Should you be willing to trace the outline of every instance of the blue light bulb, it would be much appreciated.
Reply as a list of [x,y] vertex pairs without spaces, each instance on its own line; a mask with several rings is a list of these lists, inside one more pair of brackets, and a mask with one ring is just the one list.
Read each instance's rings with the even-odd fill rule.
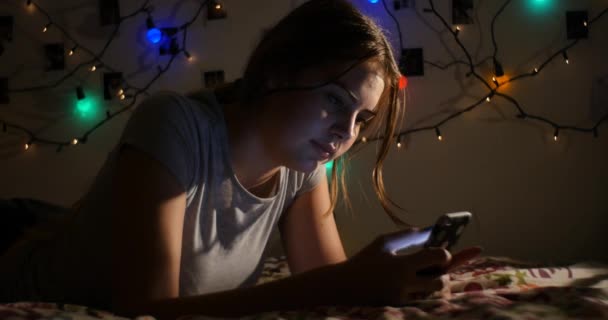
[[378,3],[379,0],[367,0],[371,3],[374,4]]
[[162,38],[162,34],[160,30],[157,28],[152,28],[147,31],[147,38],[151,43],[156,44],[160,42]]

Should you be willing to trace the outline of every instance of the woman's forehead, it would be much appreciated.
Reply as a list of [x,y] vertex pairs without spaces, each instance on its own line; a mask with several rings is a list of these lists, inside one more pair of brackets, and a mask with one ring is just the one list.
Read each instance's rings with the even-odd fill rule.
[[[337,62],[311,68],[302,71],[297,78],[296,82],[303,85],[307,85],[325,83],[333,80],[337,80],[348,86],[356,82],[369,78],[370,81],[377,82],[379,79],[383,84],[384,77],[380,64],[375,61],[365,61],[358,63],[354,61],[352,62]],[[344,71],[348,69],[349,69],[345,74]],[[340,75],[337,79],[336,77]]]

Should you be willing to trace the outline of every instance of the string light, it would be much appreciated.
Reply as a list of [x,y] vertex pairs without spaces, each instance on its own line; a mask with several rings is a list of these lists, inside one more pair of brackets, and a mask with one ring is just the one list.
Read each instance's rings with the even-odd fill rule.
[[91,72],[94,72],[103,66],[103,64],[94,64],[90,69]]
[[76,52],[77,46],[74,46],[69,52],[69,56],[71,56]]
[[408,78],[403,75],[401,75],[399,81],[399,89],[402,90],[406,88],[408,84]]
[[401,140],[401,136],[400,134],[397,138],[397,147],[399,150],[402,146]]
[[486,101],[489,102],[490,102],[492,97],[493,97],[494,93],[495,92],[492,92],[486,97]]
[[502,66],[498,60],[494,58],[493,60],[494,64],[495,75],[496,77],[500,77],[504,76],[504,71]]
[[78,86],[76,89],[77,100],[79,100],[79,101],[84,99],[85,97],[85,95],[82,87]]
[[146,36],[149,41],[154,44],[155,44],[159,43],[162,39],[162,34],[161,30],[156,27],[151,16],[149,16],[146,20],[147,31]]
[[563,52],[562,50],[562,55],[564,59],[566,64],[569,64],[569,59],[567,54],[565,50]]
[[441,133],[438,127],[435,128],[435,129],[437,137],[438,140],[441,141],[443,140]]
[[183,52],[186,57],[188,61],[192,61],[192,56],[187,52],[189,51],[184,50]]
[[554,137],[554,141],[558,141],[559,132],[559,128],[556,128],[555,130]]
[[[128,97],[136,97],[147,90],[154,81],[162,74],[168,70],[175,55],[181,50],[190,61],[189,53],[182,49],[186,47],[185,40],[185,35],[188,28],[196,19],[200,13],[203,6],[206,2],[203,2],[196,14],[190,21],[177,28],[168,28],[178,30],[169,35],[172,37],[172,49],[173,56],[170,61],[165,67],[158,66],[159,72],[142,90],[134,87],[137,91],[133,94],[126,95],[124,91],[120,94],[122,100]],[[501,72],[502,66],[498,61],[495,53],[493,57],[495,61],[494,70],[494,76],[492,80],[497,87],[526,76],[530,76],[530,74],[524,74],[512,77],[511,79],[500,84],[495,78],[504,72]],[[117,115],[133,106],[136,99],[133,99],[132,103],[119,112],[112,114],[108,111],[106,113],[107,118],[93,127],[84,135],[84,139],[97,128]],[[475,71],[476,66],[473,62],[466,48],[456,36],[455,41],[459,43],[469,60],[467,63],[472,68],[468,75],[475,74],[477,79],[483,79]],[[125,20],[137,16],[138,13],[147,13],[150,21],[153,22],[150,16],[150,9],[145,4],[135,12],[124,17],[119,20],[119,25]],[[438,126],[421,129],[415,129],[410,132],[401,132],[397,134],[398,138],[398,146],[399,148],[401,138],[409,133],[424,130],[432,130],[434,127],[439,141],[443,140]],[[65,77],[62,81],[56,82],[52,85],[43,86],[39,86],[23,89],[14,89],[8,91],[10,92],[17,92],[30,91],[50,88],[55,87],[70,77]],[[567,127],[568,130],[576,130],[588,132],[593,132],[594,136],[598,136],[597,128],[604,120],[608,119],[608,117],[604,117],[591,129],[587,129],[572,127]],[[91,71],[95,71],[103,65],[99,62],[104,54],[97,55],[84,47],[84,51],[88,53],[95,58],[96,64],[91,67]],[[58,146],[58,150],[62,146],[70,145],[70,141],[64,142],[60,142],[50,141],[45,139],[37,141],[35,136],[31,135],[33,141],[45,144],[54,144]],[[431,12],[438,16],[448,30],[453,27],[448,26],[446,21],[434,8],[431,1],[431,8],[425,8],[423,12]],[[507,100],[517,105],[521,114],[517,117],[523,119],[527,116],[519,106],[514,98],[501,93],[500,96],[507,98]],[[49,23],[44,27],[43,32],[47,32],[50,27],[54,24],[49,15],[37,5],[35,6],[49,19]],[[174,37],[176,32],[184,32],[184,43],[178,45]],[[57,29],[69,40],[75,42],[73,38],[57,24]],[[542,121],[546,123],[552,123],[551,121],[539,116],[533,115],[529,115],[531,119]],[[583,21],[583,25],[586,27],[596,21],[602,15],[598,15],[596,18],[592,19],[590,23]],[[8,124],[13,128],[27,132],[26,128],[12,124]],[[540,64],[540,70],[556,55],[553,55],[544,62]],[[456,26],[454,32],[456,35],[462,30],[460,26]],[[455,117],[464,112],[464,111],[450,115],[450,119],[457,118]],[[469,111],[481,103],[480,102],[463,110]],[[404,88],[401,80],[406,80],[405,75],[399,81],[400,88]],[[76,52],[76,45],[69,53],[70,56]],[[217,10],[222,9],[222,4],[214,5]],[[161,39],[165,34],[165,29],[159,32]],[[362,136],[361,142],[368,142],[368,138]],[[534,75],[540,71],[538,68],[534,68]],[[28,149],[32,146],[32,142],[26,144]],[[30,6],[33,1],[27,0],[27,5]],[[494,93],[494,89],[487,98],[491,98]],[[566,55],[565,48],[561,50],[563,55]],[[3,128],[6,133],[6,123],[3,123]],[[574,42],[566,48],[572,47],[577,42]],[[569,59],[565,56],[566,63],[569,63]],[[558,130],[556,130],[556,134],[553,139],[557,139],[557,134]],[[380,0],[369,0],[373,2],[377,2]],[[81,139],[78,143],[85,143]],[[494,32],[492,29],[492,35],[494,38]],[[398,26],[399,31],[402,29]],[[109,41],[113,41],[112,37]],[[74,75],[74,72],[69,73]],[[441,124],[445,122],[444,120]]]

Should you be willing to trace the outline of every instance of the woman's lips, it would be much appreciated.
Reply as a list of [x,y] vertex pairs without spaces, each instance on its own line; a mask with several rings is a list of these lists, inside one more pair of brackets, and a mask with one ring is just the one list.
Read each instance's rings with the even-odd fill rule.
[[311,143],[319,153],[322,158],[323,159],[327,159],[331,157],[336,153],[336,149],[331,147],[330,145],[324,145],[314,140],[311,140]]

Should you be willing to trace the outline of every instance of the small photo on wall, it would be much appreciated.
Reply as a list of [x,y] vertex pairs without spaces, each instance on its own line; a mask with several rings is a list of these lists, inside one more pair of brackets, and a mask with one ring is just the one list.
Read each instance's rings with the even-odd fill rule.
[[0,77],[0,104],[8,104],[10,101],[8,93],[8,78],[2,77]]
[[44,46],[45,50],[45,55],[47,60],[46,69],[47,71],[60,70],[65,70],[65,60],[64,43],[55,43],[53,44],[47,44]]
[[12,41],[13,37],[13,28],[14,20],[12,16],[0,16],[0,41]]
[[119,4],[118,0],[99,0],[99,4],[100,22],[101,26],[120,24],[120,11]]
[[473,24],[473,0],[452,0],[452,24],[456,25],[457,24]]

